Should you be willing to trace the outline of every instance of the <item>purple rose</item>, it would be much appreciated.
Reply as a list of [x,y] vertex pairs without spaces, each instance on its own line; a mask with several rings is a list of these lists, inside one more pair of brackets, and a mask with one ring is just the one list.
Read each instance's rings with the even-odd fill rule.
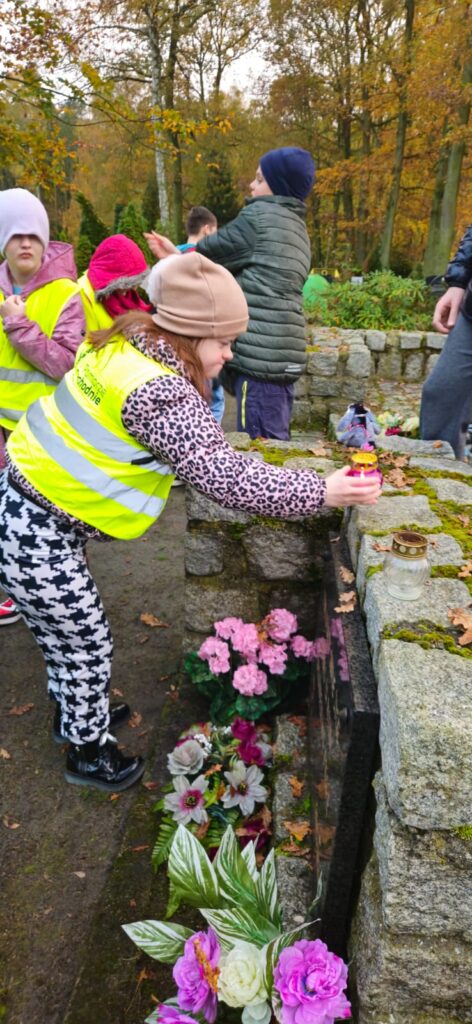
[[238,750],[238,756],[243,760],[245,764],[255,764],[261,766],[265,764],[266,760],[262,748],[256,744],[249,742],[251,741],[244,742],[244,741],[240,743]]
[[177,998],[180,1008],[197,1013],[202,1012],[206,1020],[211,1024],[215,1021],[217,1010],[217,983],[219,971],[218,966],[221,950],[216,936],[210,927],[207,932],[198,932],[186,941],[183,955],[177,960],[173,970],[173,976],[178,988]]
[[274,973],[274,984],[280,995],[282,1006],[282,1024],[332,1024],[338,1018],[346,1019],[352,1016],[350,1004],[344,993],[347,983],[347,966],[341,958],[329,951],[325,943],[318,939],[314,941],[300,940],[282,951]]
[[156,1024],[198,1024],[193,1018],[183,1014],[176,1008],[172,1006],[162,1004],[150,1015],[149,1020],[154,1020]]
[[246,742],[253,742],[257,736],[257,730],[253,722],[238,717],[231,723],[231,731],[234,738]]

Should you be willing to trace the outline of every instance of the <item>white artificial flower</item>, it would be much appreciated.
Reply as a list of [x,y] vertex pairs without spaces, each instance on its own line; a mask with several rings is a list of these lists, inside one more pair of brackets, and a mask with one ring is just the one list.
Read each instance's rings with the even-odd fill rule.
[[265,1002],[268,994],[264,982],[264,970],[265,960],[261,950],[253,944],[238,940],[237,945],[227,954],[223,954],[219,962],[220,972],[218,979],[218,997],[232,1007],[238,1007],[259,1006]]
[[269,1003],[263,1001],[262,1003],[245,1007],[242,1013],[242,1024],[270,1024],[272,1017],[272,1008]]
[[256,803],[264,803],[268,795],[267,789],[260,784],[263,777],[262,771],[255,765],[246,766],[243,761],[237,760],[233,769],[224,773],[229,785],[222,798],[223,807],[227,808],[238,806],[243,816],[248,816],[253,813]]
[[189,738],[182,743],[176,746],[167,758],[168,770],[173,775],[180,775],[193,774],[201,770],[205,757],[201,745],[196,738]]
[[192,781],[183,776],[174,777],[173,782],[175,792],[164,797],[164,809],[171,811],[174,819],[177,823],[187,825],[191,820],[203,825],[208,819],[208,815],[204,807],[204,794],[208,787],[208,780],[202,775]]

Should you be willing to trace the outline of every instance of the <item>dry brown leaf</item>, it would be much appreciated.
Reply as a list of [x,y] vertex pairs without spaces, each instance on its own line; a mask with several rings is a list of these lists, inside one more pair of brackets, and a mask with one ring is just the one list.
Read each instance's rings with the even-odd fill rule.
[[391,545],[388,545],[382,544],[378,542],[373,542],[372,545],[372,549],[379,552],[387,552],[391,551]]
[[302,737],[306,735],[307,725],[305,717],[301,716],[293,716],[288,716],[288,720],[294,724],[298,728],[299,734]]
[[470,560],[463,566],[462,566],[458,573],[458,577],[462,578],[466,578],[472,575],[472,560]]
[[436,449],[439,448],[441,448],[443,446],[443,442],[438,440],[438,441],[433,442],[432,447]]
[[151,613],[142,613],[140,616],[140,621],[149,626],[153,628],[169,628],[169,625],[158,618]]
[[112,688],[111,692],[113,696],[119,697],[123,698],[123,693],[117,688]]
[[115,802],[118,798],[119,800],[120,795],[119,793],[114,793],[110,795],[109,800],[111,802]]
[[127,723],[129,727],[135,729],[141,724],[142,720],[142,715],[135,711],[131,716]]
[[343,582],[348,584],[352,583],[355,579],[355,574],[344,566],[340,566],[339,574]]
[[324,825],[320,824],[317,828],[317,835],[319,839],[321,845],[324,846],[331,842],[334,836],[336,830],[335,826]]
[[21,716],[31,711],[34,707],[34,703],[30,703],[20,706],[15,706],[8,711],[8,715],[13,716]]
[[131,852],[141,852],[150,848],[150,844],[141,844],[143,845],[138,845],[130,848]]
[[11,830],[15,830],[19,828],[20,824],[12,820],[9,815],[5,815],[2,819],[2,822],[5,827]]
[[391,470],[385,474],[385,480],[390,484],[396,488],[402,489],[408,485],[408,481],[407,478],[401,469],[396,468]]
[[295,798],[299,798],[303,791],[305,784],[304,782],[300,780],[295,776],[291,776],[288,780],[292,790],[292,794]]
[[334,611],[340,613],[345,613],[352,612],[355,607],[357,598],[356,593],[354,590],[340,594],[340,600],[341,604],[333,609]]
[[290,835],[300,842],[309,834],[310,834],[312,830],[308,822],[304,821],[297,821],[293,822],[289,821],[284,821],[283,823]]
[[205,777],[209,777],[218,772],[222,770],[222,764],[216,764],[208,769],[205,773]]
[[401,455],[403,456],[398,456],[392,459],[393,465],[399,469],[404,467],[409,464],[410,457],[405,455]]
[[281,845],[280,849],[284,853],[290,854],[297,857],[302,857],[307,856],[310,852],[309,848],[305,846],[300,846],[293,842],[286,842]]
[[141,985],[143,981],[148,980],[155,980],[155,973],[147,968],[142,968],[140,971],[136,982],[137,986]]
[[261,820],[262,824],[265,829],[268,829],[271,824],[272,820],[272,813],[268,807],[264,805],[259,813],[259,816]]
[[[460,646],[465,646],[472,643],[472,611],[464,608],[458,608],[448,609],[448,616],[454,626],[459,626],[464,629],[463,635],[459,637],[458,641]],[[472,610],[472,604],[468,607]]]
[[148,642],[150,638],[148,635],[142,635],[138,637],[137,638],[137,643],[142,645]]
[[154,781],[151,781],[143,783],[144,788],[151,792],[156,790],[159,788],[159,784]]
[[329,453],[323,448],[308,448],[307,450],[308,452],[316,457],[324,457],[324,458],[328,457]]
[[461,524],[465,526],[469,526],[470,524],[470,518],[468,515],[464,514],[459,514],[461,515],[457,515],[457,519],[461,522]]
[[207,821],[200,824],[195,833],[196,838],[200,840],[204,838],[209,828],[210,824],[210,820],[208,817]]
[[328,799],[330,790],[329,782],[327,779],[323,779],[321,782],[315,785],[315,790],[319,799],[324,801]]
[[0,748],[0,758],[6,760],[11,759],[11,755],[6,749],[2,748]]

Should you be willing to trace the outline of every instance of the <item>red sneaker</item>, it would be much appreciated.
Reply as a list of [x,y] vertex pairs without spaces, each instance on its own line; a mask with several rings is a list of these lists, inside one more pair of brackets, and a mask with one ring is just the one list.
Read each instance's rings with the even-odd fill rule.
[[0,606],[0,626],[11,624],[19,620],[21,616],[15,604],[12,599],[8,598]]

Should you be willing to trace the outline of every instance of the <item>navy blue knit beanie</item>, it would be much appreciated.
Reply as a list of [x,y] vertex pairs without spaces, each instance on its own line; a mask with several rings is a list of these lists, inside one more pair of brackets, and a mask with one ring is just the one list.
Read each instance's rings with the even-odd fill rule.
[[300,200],[305,200],[312,189],[315,179],[315,166],[314,161],[310,153],[300,147],[284,147],[267,152],[260,160],[260,167],[264,177],[273,194],[294,197]]

